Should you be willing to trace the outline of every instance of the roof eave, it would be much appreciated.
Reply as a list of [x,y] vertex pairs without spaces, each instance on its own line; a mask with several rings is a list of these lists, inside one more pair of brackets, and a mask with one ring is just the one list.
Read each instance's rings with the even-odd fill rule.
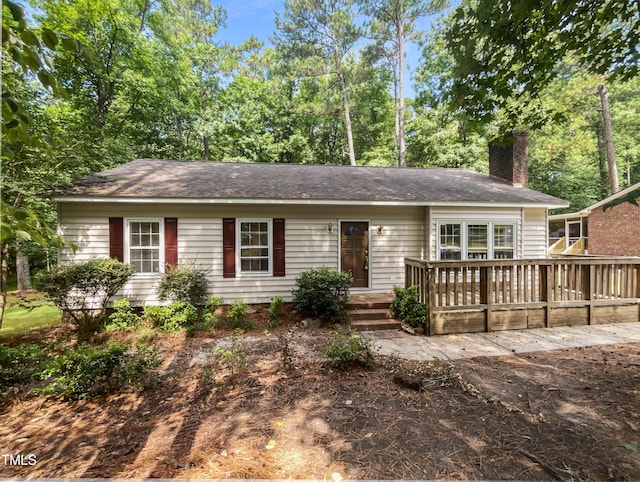
[[570,203],[559,200],[556,202],[542,202],[524,201],[520,202],[468,201],[439,201],[417,200],[349,200],[323,199],[269,199],[247,198],[152,198],[97,196],[57,196],[52,199],[56,202],[83,203],[123,203],[143,204],[147,203],[160,204],[219,204],[223,205],[236,204],[285,205],[314,205],[341,206],[345,205],[360,206],[392,206],[455,207],[502,207],[525,208],[540,208],[555,209],[568,207]]

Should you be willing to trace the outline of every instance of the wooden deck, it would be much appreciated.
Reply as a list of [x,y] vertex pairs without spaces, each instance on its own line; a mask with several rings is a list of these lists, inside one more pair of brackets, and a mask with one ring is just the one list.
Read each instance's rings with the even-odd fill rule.
[[591,324],[640,321],[640,258],[601,258],[434,262],[405,257],[405,286],[417,285],[421,300],[426,306],[425,333],[430,335]]

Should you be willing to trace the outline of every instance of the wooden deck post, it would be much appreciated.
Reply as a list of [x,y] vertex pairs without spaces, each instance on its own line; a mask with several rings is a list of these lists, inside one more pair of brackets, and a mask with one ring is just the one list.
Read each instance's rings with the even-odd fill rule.
[[540,301],[545,302],[545,315],[544,326],[548,328],[550,324],[551,310],[552,290],[553,283],[552,281],[553,265],[545,265],[544,269],[540,269],[540,277],[539,281],[540,285],[539,289],[540,297]]
[[492,293],[493,279],[492,270],[490,266],[480,266],[480,303],[486,305],[485,312],[485,331],[488,332],[492,331],[492,305],[493,291]]
[[588,312],[588,324],[590,325],[594,324],[595,318],[594,302],[592,294],[592,285],[595,281],[596,268],[593,264],[589,266],[582,266],[583,281],[582,282],[582,300],[589,300]]
[[426,336],[433,336],[433,331],[432,326],[434,311],[433,312],[435,297],[435,268],[429,267],[424,268],[424,284],[426,285],[424,302],[425,304],[425,323],[424,332]]

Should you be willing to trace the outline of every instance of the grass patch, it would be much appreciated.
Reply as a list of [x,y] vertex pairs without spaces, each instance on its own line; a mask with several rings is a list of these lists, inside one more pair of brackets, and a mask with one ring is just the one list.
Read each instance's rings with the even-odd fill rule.
[[10,337],[20,336],[34,330],[53,327],[59,325],[61,321],[61,312],[48,300],[44,294],[39,293],[24,295],[7,295],[7,306],[5,310],[2,327],[0,330],[0,339]]

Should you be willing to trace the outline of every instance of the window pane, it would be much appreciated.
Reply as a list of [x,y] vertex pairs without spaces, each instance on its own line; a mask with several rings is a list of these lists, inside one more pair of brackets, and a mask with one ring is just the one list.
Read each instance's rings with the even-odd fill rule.
[[269,268],[269,222],[253,221],[251,222],[240,222],[240,270],[243,272],[268,272]]
[[467,232],[468,232],[467,245],[468,250],[467,255],[467,259],[487,259],[488,251],[488,229],[487,225],[468,225]]
[[514,225],[494,225],[494,259],[514,259]]
[[129,249],[130,261],[136,271],[142,273],[156,273],[160,271],[160,222],[131,222],[129,226],[130,232],[130,251]]
[[461,260],[461,224],[442,224],[440,227],[440,260]]

